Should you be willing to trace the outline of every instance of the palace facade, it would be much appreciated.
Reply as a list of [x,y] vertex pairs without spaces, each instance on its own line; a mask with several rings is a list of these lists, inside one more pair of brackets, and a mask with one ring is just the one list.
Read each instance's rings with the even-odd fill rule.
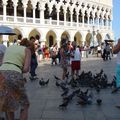
[[97,45],[104,41],[106,39],[113,39],[114,37],[112,29],[112,0],[0,0],[0,25],[5,25],[15,30],[16,35],[12,36],[0,36],[0,41],[4,42],[3,43],[7,41],[7,42],[11,43],[14,39],[18,39],[18,35],[22,35],[24,37],[31,38],[29,37],[39,35],[40,39],[41,45],[46,45],[49,47],[56,43],[57,43],[59,47],[63,41],[64,43],[64,40],[69,40],[71,41],[76,40],[78,45],[82,46],[85,45]]

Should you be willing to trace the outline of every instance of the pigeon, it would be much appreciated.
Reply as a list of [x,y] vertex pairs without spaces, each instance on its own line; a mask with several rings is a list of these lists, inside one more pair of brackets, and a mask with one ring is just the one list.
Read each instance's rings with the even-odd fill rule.
[[65,84],[59,84],[61,89],[64,91],[67,89],[68,89]]
[[64,96],[68,94],[69,90],[67,87],[66,90],[60,95],[63,96]]
[[101,105],[102,104],[102,100],[101,99],[97,99],[97,101],[96,99],[97,105]]
[[60,86],[60,82],[59,84],[57,80],[56,83],[55,83],[57,87]]
[[95,86],[97,87],[95,88],[97,93],[100,93],[100,87],[99,86]]
[[69,72],[64,76],[68,79],[69,75]]
[[46,81],[42,80],[44,79],[42,77],[40,81],[39,79],[39,85],[42,86],[48,85],[49,81],[49,79]]
[[60,78],[55,75],[54,74],[54,78],[57,80],[62,80]]
[[75,94],[79,94],[80,92],[80,88],[76,89],[74,92]]
[[72,93],[62,99],[66,101],[67,99],[67,101],[71,101],[75,95],[75,93],[73,91]]
[[81,99],[77,102],[77,105],[86,105],[87,104],[86,101],[85,101]]
[[49,81],[49,79],[44,83],[47,85],[48,85]]
[[70,101],[67,100],[65,101],[61,104],[58,106],[63,109],[64,107],[64,109],[68,106],[68,102]]
[[88,88],[84,93],[86,96],[88,94],[89,90]]

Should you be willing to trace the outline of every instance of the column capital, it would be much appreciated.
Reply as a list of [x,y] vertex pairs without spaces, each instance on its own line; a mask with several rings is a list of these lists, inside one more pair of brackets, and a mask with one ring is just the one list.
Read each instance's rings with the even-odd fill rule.
[[6,6],[7,5],[7,1],[3,0],[3,6]]

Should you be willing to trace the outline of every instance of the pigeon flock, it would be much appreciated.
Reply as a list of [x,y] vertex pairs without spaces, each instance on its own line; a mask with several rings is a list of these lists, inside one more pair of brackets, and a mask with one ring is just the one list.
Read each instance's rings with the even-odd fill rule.
[[[59,108],[64,109],[68,108],[67,107],[74,97],[77,98],[77,105],[83,105],[92,104],[93,100],[93,90],[95,90],[97,95],[98,94],[99,94],[101,90],[101,89],[110,88],[115,88],[116,86],[116,77],[114,76],[112,81],[110,83],[108,80],[107,76],[104,72],[102,68],[99,73],[94,74],[93,75],[91,71],[85,72],[86,71],[82,71],[80,75],[75,79],[70,77],[68,72],[66,77],[67,79],[67,81],[64,81],[60,79],[60,78],[54,75],[55,80],[56,80],[55,84],[58,88],[62,89],[61,98],[62,96],[62,102],[59,106]],[[95,101],[97,105],[101,105],[102,103],[102,99],[98,97]],[[86,91],[85,89],[83,90],[82,88],[86,88]]]
[[[75,98],[77,98],[76,106],[77,105],[89,105],[93,103],[93,95],[93,91],[95,91],[97,95],[98,94],[100,93],[101,89],[112,88],[116,88],[116,78],[117,77],[113,76],[113,80],[110,82],[109,83],[107,75],[104,72],[102,68],[99,73],[94,74],[90,71],[87,72],[83,71],[82,71],[80,75],[75,78],[73,78],[69,75],[69,71],[66,75],[67,80],[64,81],[59,78],[58,76],[54,75],[55,83],[55,85],[57,88],[62,90],[61,96],[62,98],[62,103],[58,105],[60,109],[66,109],[70,102]],[[39,81],[39,84],[41,87],[46,86],[49,84],[49,79],[45,80],[42,77]],[[97,105],[101,105],[102,104],[102,100],[99,96],[95,101]]]

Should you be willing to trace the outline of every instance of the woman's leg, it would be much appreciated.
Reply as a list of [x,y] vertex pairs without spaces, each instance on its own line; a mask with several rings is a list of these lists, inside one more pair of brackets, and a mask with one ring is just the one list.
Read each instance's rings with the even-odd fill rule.
[[76,75],[78,78],[79,72],[79,70],[76,70]]
[[72,78],[74,78],[75,70],[71,69],[71,74]]
[[9,120],[14,120],[14,112],[6,112],[5,115],[6,115],[6,119]]
[[20,120],[28,120],[28,115],[29,103],[27,104],[25,104],[23,109],[21,109],[20,114]]
[[63,68],[63,74],[62,78],[64,81],[67,73],[67,68]]

